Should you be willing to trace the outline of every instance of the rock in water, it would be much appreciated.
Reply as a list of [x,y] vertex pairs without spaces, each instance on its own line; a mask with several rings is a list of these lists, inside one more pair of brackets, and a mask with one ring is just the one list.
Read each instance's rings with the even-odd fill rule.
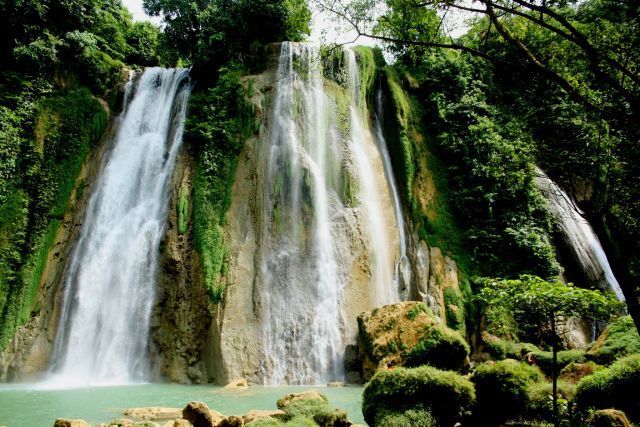
[[183,412],[178,408],[156,407],[142,407],[140,408],[129,408],[124,411],[123,415],[141,420],[154,421],[161,421],[181,418]]
[[243,378],[242,378],[231,381],[227,385],[223,387],[222,392],[237,392],[246,390],[249,386],[247,380]]
[[328,403],[327,397],[315,390],[310,390],[300,393],[295,393],[289,394],[282,398],[277,401],[278,408],[283,409],[287,407],[294,402],[299,401],[315,400],[319,400],[325,403]]
[[55,424],[54,422],[54,427],[90,427],[90,424],[83,420],[77,419],[56,419]]
[[208,407],[204,402],[196,401],[191,401],[182,411],[182,417],[192,423],[194,427],[214,427],[216,423],[212,414]]
[[253,422],[259,419],[267,418],[271,418],[280,419],[285,415],[285,412],[281,410],[253,410],[242,416],[245,424],[246,425]]
[[245,424],[243,418],[238,416],[230,416],[226,418],[224,418],[218,425],[217,423],[217,427],[243,427]]

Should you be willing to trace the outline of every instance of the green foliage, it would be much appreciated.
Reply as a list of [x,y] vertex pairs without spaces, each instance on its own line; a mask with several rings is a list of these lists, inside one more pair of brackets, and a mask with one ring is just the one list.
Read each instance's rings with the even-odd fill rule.
[[258,69],[265,64],[261,46],[267,43],[289,39],[300,40],[309,29],[309,20],[311,15],[305,0],[198,0],[194,1],[174,0],[144,0],[143,4],[146,11],[153,16],[161,16],[165,24],[164,29],[168,42],[182,54],[191,60],[194,65],[193,73],[201,81],[215,81],[217,70],[231,61],[241,61],[247,68]]
[[[575,349],[571,350],[558,351],[557,355],[557,370],[559,371],[571,363],[581,363],[586,362],[585,354],[584,350]],[[528,354],[527,357],[535,361],[534,363],[547,375],[551,375],[553,368],[553,355],[551,351],[541,351],[537,350]]]
[[412,409],[399,412],[383,411],[378,417],[378,422],[376,423],[376,427],[404,427],[408,426],[417,427],[437,427],[438,425],[436,421],[429,411],[423,410],[417,410]]
[[[528,391],[529,397],[528,406],[523,414],[525,418],[553,422],[554,417],[553,412],[553,387],[551,382],[539,382],[530,386]],[[561,380],[557,384],[558,400],[559,414],[558,412],[559,419],[564,421],[562,425],[576,416],[572,412],[572,401],[575,395],[575,384]]]
[[410,320],[414,320],[420,313],[424,313],[431,317],[433,317],[433,315],[431,311],[425,303],[419,303],[412,306],[407,313],[407,318]]
[[253,131],[253,110],[245,99],[245,89],[240,81],[239,72],[226,69],[215,87],[199,92],[193,93],[189,102],[189,113],[185,127],[185,138],[199,150],[194,189],[194,225],[195,245],[201,260],[205,284],[210,300],[215,303],[220,302],[224,294],[224,282],[221,276],[226,254],[222,231],[226,213],[231,203],[231,189],[234,179],[239,154],[246,140]]
[[178,199],[176,207],[177,213],[177,220],[178,230],[179,234],[183,234],[187,231],[189,220],[190,215],[189,208],[189,196],[188,191],[185,187],[180,187]]
[[539,369],[530,365],[510,359],[497,362],[487,362],[478,366],[471,379],[475,385],[477,396],[477,401],[474,414],[482,418],[495,419],[508,419],[523,413],[529,404],[529,388],[534,384],[542,381],[543,376]]
[[608,365],[620,358],[630,354],[640,353],[640,336],[630,316],[623,316],[613,321],[587,351],[587,357],[592,360],[600,364]]
[[463,412],[471,407],[475,399],[475,392],[473,384],[461,375],[451,371],[441,371],[429,366],[423,366],[416,368],[400,368],[378,371],[366,386],[363,393],[363,414],[366,421],[369,425],[376,425],[391,413],[401,413],[407,411],[428,412],[438,421],[439,425],[453,425]]
[[613,295],[576,287],[571,284],[565,284],[559,281],[553,282],[546,281],[538,277],[525,275],[518,280],[506,280],[483,279],[484,286],[477,295],[477,300],[490,307],[500,305],[509,308],[518,319],[518,325],[520,329],[525,330],[529,329],[538,331],[539,339],[544,339],[546,330],[546,338],[553,343],[558,341],[557,327],[548,328],[560,323],[565,318],[580,316],[597,320],[606,320],[621,310],[621,305]]
[[346,412],[336,408],[331,408],[326,397],[322,395],[323,399],[307,399],[294,401],[285,406],[281,406],[279,401],[278,407],[284,411],[283,421],[288,425],[299,423],[302,420],[313,420],[315,425],[326,427],[331,426],[347,426],[348,421]]
[[640,388],[640,355],[632,355],[618,360],[609,368],[596,372],[592,375],[585,378],[578,383],[576,395],[576,403],[581,410],[586,410],[590,408],[600,409],[615,408],[622,410],[633,420],[640,421],[640,402],[637,397],[637,392]]
[[487,352],[494,358],[498,360],[511,359],[522,360],[527,354],[540,350],[534,344],[517,342],[509,339],[501,339],[494,336],[484,334],[483,337]]
[[464,309],[465,305],[464,300],[460,292],[453,288],[448,287],[443,290],[444,297],[446,320],[448,326],[453,329],[460,332],[463,336],[466,332],[465,319],[465,313]]
[[86,157],[105,130],[107,123],[107,113],[87,89],[76,89],[62,95],[51,96],[40,101],[31,100],[32,93],[28,90],[5,102],[16,102],[15,112],[5,124],[4,131],[8,138],[2,141],[7,153],[16,148],[13,144],[20,144],[21,161],[7,157],[4,169],[12,171],[12,175],[3,176],[0,180],[0,189],[11,188],[10,192],[0,195],[3,207],[0,211],[0,264],[2,272],[0,276],[0,305],[0,349],[4,347],[17,327],[26,321],[35,309],[35,300],[48,255],[53,246],[61,220],[67,209],[79,174]]
[[427,330],[416,345],[404,352],[405,365],[410,367],[424,365],[430,365],[441,369],[454,370],[462,370],[466,365],[466,360],[470,352],[470,348],[460,333],[440,324],[436,324]]

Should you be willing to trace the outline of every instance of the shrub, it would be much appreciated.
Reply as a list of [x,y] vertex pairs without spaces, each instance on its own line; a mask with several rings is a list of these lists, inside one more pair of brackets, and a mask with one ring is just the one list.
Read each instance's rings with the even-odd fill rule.
[[640,353],[640,337],[630,316],[624,316],[613,321],[593,344],[588,350],[586,355],[589,360],[592,360],[599,364],[608,365],[612,363],[619,358],[631,354]]
[[440,369],[459,370],[465,366],[470,350],[468,345],[459,332],[453,330],[445,326],[438,324],[429,329],[416,345],[404,353],[405,365],[409,367],[413,367],[423,365],[431,365]]
[[596,372],[600,370],[604,369],[604,367],[593,362],[590,361],[585,363],[572,362],[562,369],[560,373],[560,379],[570,382],[576,383],[585,377],[591,375]]
[[637,396],[640,389],[640,354],[619,359],[610,368],[599,371],[583,379],[577,385],[576,402],[579,409],[584,410],[592,408],[597,409],[616,408],[624,411],[633,420],[640,420],[640,401]]
[[[531,419],[553,421],[552,382],[535,383],[529,387],[528,392],[529,401],[524,414],[527,419]],[[569,404],[573,399],[575,395],[575,384],[564,381],[558,381],[558,395],[559,419],[566,419],[569,415]]]
[[[462,412],[471,407],[475,399],[475,391],[472,383],[461,375],[451,371],[443,371],[427,366],[415,368],[399,368],[392,370],[378,371],[364,389],[363,396],[363,414],[366,421],[369,425],[375,426],[391,413],[398,414],[408,411],[429,412],[440,425],[453,425],[460,416]],[[403,414],[408,417],[413,417],[415,413]]]
[[500,418],[505,419],[522,413],[529,406],[529,387],[543,379],[543,375],[538,368],[510,359],[497,362],[487,362],[477,367],[471,379],[475,385],[477,395],[476,414],[482,418]]
[[350,425],[346,413],[339,409],[330,407],[326,396],[319,394],[308,398],[288,399],[289,396],[279,400],[277,403],[278,408],[284,411],[283,421],[288,425],[305,425],[310,420],[315,423],[310,425],[331,426],[337,427]]
[[511,359],[521,360],[529,353],[539,351],[539,348],[530,343],[522,343],[509,340],[501,339],[495,336],[483,332],[482,338],[485,345],[485,349],[489,354],[492,357],[498,360]]
[[[553,367],[553,355],[551,351],[538,351],[527,353],[527,358],[539,367],[546,375],[551,376]],[[557,368],[558,372],[571,363],[582,363],[586,361],[585,352],[581,350],[577,350],[572,350],[559,351],[557,354]]]
[[596,427],[632,427],[624,412],[618,410],[612,409],[605,409],[596,411],[590,416],[587,422],[589,426]]
[[388,412],[381,414],[378,418],[379,420],[375,427],[404,427],[408,426],[417,427],[437,427],[438,425],[434,418],[429,411],[423,410],[406,410],[408,411],[396,412]]

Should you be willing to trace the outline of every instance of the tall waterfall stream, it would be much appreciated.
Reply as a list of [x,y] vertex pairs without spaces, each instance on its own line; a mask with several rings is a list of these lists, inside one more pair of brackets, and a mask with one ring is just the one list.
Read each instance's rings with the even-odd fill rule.
[[327,91],[318,50],[310,45],[284,42],[281,47],[274,100],[270,116],[268,139],[262,143],[263,171],[264,177],[261,244],[263,253],[260,266],[261,286],[259,293],[265,361],[262,365],[262,377],[266,385],[291,384],[317,384],[343,377],[343,365],[345,319],[342,308],[346,277],[342,260],[337,257],[336,242],[341,238],[336,223],[347,208],[341,196],[348,164],[355,173],[355,202],[369,242],[371,270],[371,292],[377,306],[399,300],[398,289],[394,286],[390,231],[393,227],[383,215],[383,204],[390,201],[381,199],[387,184],[372,173],[381,166],[380,156],[359,98],[359,72],[354,53],[345,49],[346,94],[350,98],[347,116],[347,130],[342,129],[336,100]]
[[536,167],[536,181],[548,201],[551,213],[555,217],[564,238],[573,253],[574,257],[589,281],[606,291],[612,291],[620,301],[624,301],[625,297],[613,272],[604,250],[595,232],[579,208],[566,192],[540,169]]
[[125,96],[125,106],[113,144],[106,156],[87,207],[80,235],[66,267],[65,291],[60,323],[51,363],[52,382],[67,385],[100,384],[119,384],[148,380],[150,373],[148,350],[150,316],[154,300],[160,241],[164,233],[167,215],[169,182],[180,145],[190,87],[187,70],[151,68],[145,71],[136,84],[129,82]]

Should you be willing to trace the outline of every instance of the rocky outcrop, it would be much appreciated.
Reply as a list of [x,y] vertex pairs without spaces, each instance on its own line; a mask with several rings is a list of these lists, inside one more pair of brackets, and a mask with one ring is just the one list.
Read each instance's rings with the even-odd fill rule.
[[218,424],[220,420],[216,418],[215,414],[212,414],[207,405],[203,402],[198,401],[194,401],[187,404],[187,405],[182,411],[182,417],[190,422],[195,427],[214,427]]
[[124,416],[130,417],[139,420],[158,421],[176,419],[182,417],[182,410],[178,408],[156,407],[143,407],[141,408],[132,408],[126,409],[123,413]]
[[56,419],[55,424],[54,422],[54,427],[90,427],[90,424],[83,420],[77,419]]
[[[160,374],[171,381],[181,383],[202,383],[207,381],[206,369],[202,359],[202,353],[206,345],[208,325],[212,322],[208,304],[208,298],[203,283],[193,243],[193,225],[190,219],[193,209],[192,194],[195,165],[193,153],[185,145],[178,156],[172,177],[167,226],[162,245],[161,267],[158,275],[156,300],[151,323],[152,352],[155,356]],[[188,198],[186,213],[179,210],[180,194]],[[186,229],[181,230],[180,219],[186,224]],[[187,218],[179,218],[182,214]]]
[[362,314],[358,317],[359,331],[358,342],[363,380],[368,381],[378,369],[389,369],[397,366],[430,364],[439,368],[456,370],[464,367],[467,363],[469,348],[461,335],[447,327],[433,315],[425,303],[411,301],[387,305]]

